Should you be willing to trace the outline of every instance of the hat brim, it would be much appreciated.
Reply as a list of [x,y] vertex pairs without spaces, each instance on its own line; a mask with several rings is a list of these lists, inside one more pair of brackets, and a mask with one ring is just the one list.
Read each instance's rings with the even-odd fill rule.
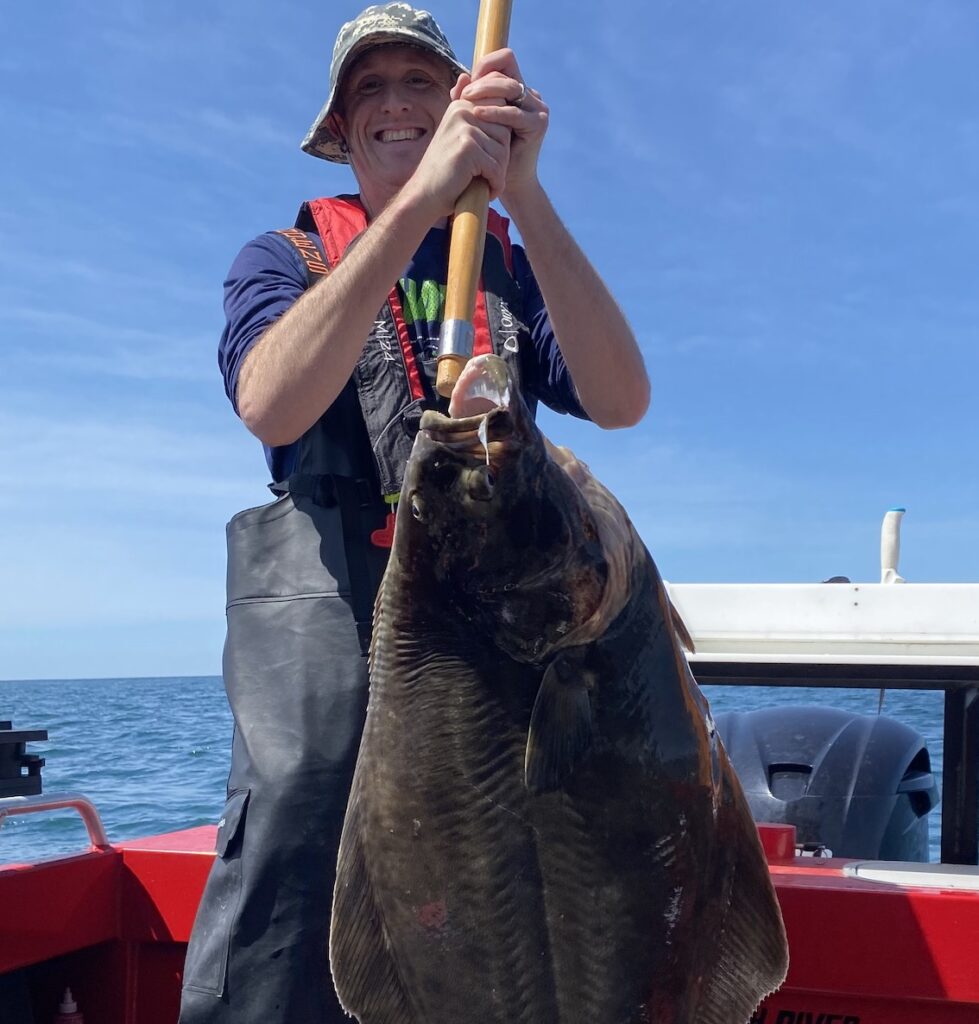
[[338,95],[344,76],[354,60],[367,50],[386,44],[400,44],[421,48],[441,59],[458,74],[469,74],[469,69],[459,61],[448,48],[435,46],[426,35],[406,27],[398,32],[385,31],[363,36],[344,58],[336,75],[326,102],[301,143],[301,149],[310,155],[335,163],[349,163],[349,156],[342,147],[342,140],[333,130],[330,124],[330,118],[335,111]]

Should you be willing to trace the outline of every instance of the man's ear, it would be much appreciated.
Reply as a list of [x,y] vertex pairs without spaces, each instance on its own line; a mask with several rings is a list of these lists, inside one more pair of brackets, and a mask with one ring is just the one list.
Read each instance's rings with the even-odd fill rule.
[[330,115],[327,123],[331,131],[341,140],[345,143],[347,136],[345,120],[340,112],[335,112]]

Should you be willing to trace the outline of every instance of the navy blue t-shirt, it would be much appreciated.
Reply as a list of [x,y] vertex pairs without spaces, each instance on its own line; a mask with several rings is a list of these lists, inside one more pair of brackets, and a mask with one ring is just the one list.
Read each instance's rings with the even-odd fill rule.
[[[307,288],[307,271],[298,253],[290,242],[276,232],[266,232],[245,245],[233,262],[223,289],[226,324],[220,341],[218,358],[228,396],[237,411],[236,392],[238,376],[246,355],[268,326],[286,311]],[[524,315],[533,343],[533,359],[525,359],[525,389],[553,410],[586,419],[553,332],[541,294],[522,246],[512,245],[514,275],[523,297]],[[444,303],[449,231],[441,227],[430,230],[397,284],[408,333],[417,355],[426,360],[437,354]],[[267,461],[274,480],[284,480],[291,471],[296,445],[265,449]]]

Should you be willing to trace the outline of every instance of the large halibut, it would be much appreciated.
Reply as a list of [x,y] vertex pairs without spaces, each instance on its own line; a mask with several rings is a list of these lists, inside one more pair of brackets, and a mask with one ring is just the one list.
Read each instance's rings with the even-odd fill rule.
[[490,355],[470,363],[453,399],[453,419],[426,412],[406,473],[391,558],[375,607],[369,708],[341,843],[331,939],[331,965],[342,1004],[364,1024],[742,1024],[787,973],[787,950],[782,921],[755,826],[678,640],[671,607],[657,569],[622,508],[571,453],[548,445],[518,395],[511,393],[503,362]]

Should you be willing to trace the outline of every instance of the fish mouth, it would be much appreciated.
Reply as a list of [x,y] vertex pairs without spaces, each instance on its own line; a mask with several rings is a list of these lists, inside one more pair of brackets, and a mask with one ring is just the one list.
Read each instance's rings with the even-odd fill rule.
[[495,408],[509,408],[511,404],[511,384],[509,371],[504,360],[495,355],[487,354],[468,360],[453,389],[449,406],[450,417],[464,419]]
[[442,448],[488,461],[508,442],[521,439],[523,425],[529,417],[512,384],[506,364],[499,356],[485,355],[469,360],[453,389],[447,416],[433,410],[426,411],[420,420],[419,433]]

